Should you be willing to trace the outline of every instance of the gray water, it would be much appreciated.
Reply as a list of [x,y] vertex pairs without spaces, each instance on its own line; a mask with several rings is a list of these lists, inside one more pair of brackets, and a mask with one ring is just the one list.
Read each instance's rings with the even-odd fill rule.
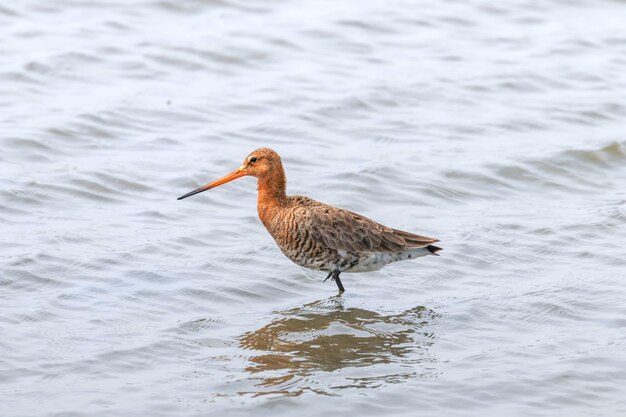
[[[353,415],[366,416],[626,416],[626,3],[622,1],[334,1],[154,0],[132,1],[30,0],[0,4],[0,416],[64,416]],[[346,293],[340,297],[323,273],[301,269],[282,256],[256,216],[256,183],[248,177],[180,202],[175,198],[236,168],[250,151],[266,145],[282,154],[291,192],[357,211],[386,225],[441,239],[442,256],[392,264],[379,272],[345,275]]]

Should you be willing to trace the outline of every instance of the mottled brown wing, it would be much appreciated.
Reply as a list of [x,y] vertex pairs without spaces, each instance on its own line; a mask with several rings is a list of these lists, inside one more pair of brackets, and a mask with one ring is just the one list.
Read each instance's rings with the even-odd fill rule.
[[329,248],[351,252],[363,253],[374,252],[396,252],[404,249],[425,247],[439,240],[417,235],[387,227],[358,214],[347,210],[325,205],[320,205],[308,208],[310,219],[312,237]]

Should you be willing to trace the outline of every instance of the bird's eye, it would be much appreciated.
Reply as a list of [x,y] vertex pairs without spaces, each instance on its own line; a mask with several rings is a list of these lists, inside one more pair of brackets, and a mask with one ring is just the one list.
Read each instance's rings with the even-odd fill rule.
[[250,160],[250,163],[253,163],[257,161],[257,158],[256,157],[252,157]]

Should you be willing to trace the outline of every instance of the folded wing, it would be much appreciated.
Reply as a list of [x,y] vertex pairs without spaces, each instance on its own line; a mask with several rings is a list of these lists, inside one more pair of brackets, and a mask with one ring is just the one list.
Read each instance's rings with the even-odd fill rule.
[[427,247],[433,253],[440,249],[430,245],[439,239],[422,236],[387,227],[354,212],[321,204],[308,208],[309,212],[311,228],[311,236],[319,242],[330,248],[355,253],[373,253],[396,252],[412,248],[420,248]]

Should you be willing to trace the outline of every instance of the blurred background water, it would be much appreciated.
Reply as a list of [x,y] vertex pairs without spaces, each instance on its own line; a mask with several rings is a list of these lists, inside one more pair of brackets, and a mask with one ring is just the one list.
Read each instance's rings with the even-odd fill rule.
[[[0,4],[0,405],[0,416],[139,416],[282,415],[318,416],[324,413],[359,415],[613,416],[626,414],[626,243],[626,2],[605,0],[417,1],[222,0],[24,1]],[[344,276],[347,293],[337,298],[334,283],[322,283],[325,274],[304,270],[284,258],[256,217],[255,181],[249,177],[181,202],[175,197],[235,169],[249,152],[265,145],[282,154],[292,192],[359,212],[390,226],[440,238],[444,256],[394,264],[379,272]]]

